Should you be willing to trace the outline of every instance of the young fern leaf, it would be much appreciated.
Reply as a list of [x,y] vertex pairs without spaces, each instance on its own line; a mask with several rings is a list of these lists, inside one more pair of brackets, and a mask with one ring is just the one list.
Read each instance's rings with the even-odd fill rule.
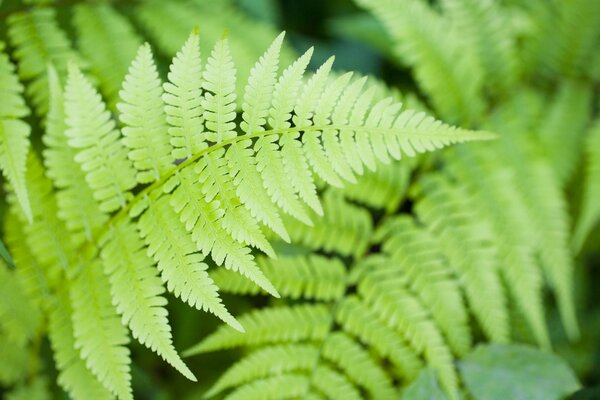
[[113,302],[122,318],[123,323],[129,326],[134,338],[157,353],[190,380],[196,381],[195,377],[179,357],[172,343],[171,328],[167,318],[168,312],[164,307],[168,301],[160,295],[165,291],[161,281],[156,275],[152,260],[147,254],[144,246],[134,226],[129,223],[109,231],[110,241],[104,246],[101,254],[106,275],[109,277]]
[[32,219],[31,207],[25,184],[26,164],[30,144],[29,142],[30,126],[20,119],[28,115],[29,111],[22,96],[23,88],[15,73],[15,68],[4,51],[4,44],[0,41],[0,96],[1,100],[0,105],[0,169],[15,192],[20,205],[30,223]]
[[149,183],[159,180],[171,163],[171,148],[167,131],[167,126],[162,97],[163,91],[159,75],[153,60],[152,51],[147,43],[140,47],[124,81],[122,89],[119,94],[121,102],[117,103],[117,108],[120,112],[120,119],[124,126],[122,132],[124,136],[123,143],[129,149],[128,156],[137,171],[136,179],[140,183]]
[[203,110],[201,105],[202,97],[202,67],[199,44],[199,36],[197,30],[194,30],[181,49],[174,58],[168,74],[168,81],[163,86],[164,91],[163,100],[166,104],[165,109],[167,122],[169,125],[168,132],[170,136],[170,142],[173,148],[172,153],[172,161],[183,160],[189,158],[206,147],[205,141]]
[[218,288],[207,272],[208,266],[204,261],[204,256],[198,252],[194,243],[182,224],[178,222],[177,216],[167,199],[163,197],[149,206],[147,212],[139,219],[138,228],[148,247],[148,254],[154,258],[161,273],[161,277],[166,284],[168,290],[194,308],[211,312],[237,330],[243,331],[242,325],[230,314],[222,303],[218,293]]
[[102,271],[102,267],[98,261],[94,263],[82,266],[82,270],[79,275],[70,285],[70,294],[73,311],[72,317],[76,348],[80,350],[80,356],[85,361],[87,366],[101,383],[114,395],[120,399],[133,399],[131,386],[130,359],[130,351],[126,346],[129,341],[126,328],[122,325],[119,317],[111,302],[109,284]]
[[68,392],[73,398],[77,399],[90,398],[102,400],[108,400],[114,398],[111,394],[98,380],[86,366],[85,362],[81,358],[75,347],[75,339],[71,322],[72,314],[71,306],[67,294],[64,290],[56,295],[52,300],[50,305],[48,334],[53,351],[57,368],[59,371],[58,380],[58,384]]
[[[237,187],[236,192],[242,202],[256,219],[270,228],[282,238],[289,243],[289,236],[282,222],[276,207],[262,189],[262,183],[261,176],[256,166],[256,160],[249,148],[252,143],[251,139],[231,144],[227,154],[228,165],[231,170],[231,174]],[[279,54],[284,35],[281,33],[253,68],[250,74],[244,93],[242,108],[242,121],[239,128],[246,134],[264,131],[276,79],[279,61]]]
[[105,212],[113,211],[124,207],[131,198],[129,191],[135,186],[134,170],[127,159],[126,150],[122,144],[117,130],[99,95],[74,64],[69,64],[69,75],[65,91],[65,107],[66,121],[69,129],[65,132],[69,140],[69,145],[78,150],[75,159],[86,174],[86,180],[94,192],[94,198],[100,202],[100,209]]
[[68,128],[65,121],[64,98],[58,74],[55,68],[50,66],[48,71],[49,89],[49,108],[46,124],[46,134],[42,137],[47,147],[43,152],[46,173],[57,189],[56,196],[59,217],[65,222],[66,226],[72,233],[75,243],[93,240],[93,234],[107,221],[107,215],[99,211],[99,205],[94,196],[92,189],[87,185],[85,175],[75,160],[76,150],[68,145],[68,139],[65,133]]

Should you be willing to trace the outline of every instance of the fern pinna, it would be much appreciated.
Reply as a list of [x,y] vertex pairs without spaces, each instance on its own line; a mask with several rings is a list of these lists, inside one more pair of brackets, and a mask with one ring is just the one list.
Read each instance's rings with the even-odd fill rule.
[[[304,77],[312,48],[284,69],[278,63],[284,34],[279,35],[251,70],[239,100],[235,66],[226,37],[218,41],[204,64],[199,53],[199,33],[193,32],[171,63],[167,82],[161,82],[149,44],[141,45],[123,81],[115,106],[118,120],[113,119],[102,98],[74,61],[69,64],[66,75],[49,66],[48,110],[43,155],[44,170],[35,152],[29,154],[26,176],[14,181],[26,187],[32,209],[32,224],[17,224],[15,218],[26,221],[27,214],[12,206],[11,223],[6,225],[8,242],[20,268],[7,274],[23,276],[33,298],[49,305],[47,330],[59,371],[59,383],[72,397],[132,398],[129,341],[129,333],[191,380],[196,379],[175,350],[167,313],[165,294],[167,290],[193,307],[213,313],[239,333],[253,329],[252,320],[234,318],[219,298],[218,286],[208,273],[211,263],[238,274],[273,296],[280,297],[276,274],[270,275],[267,261],[256,262],[253,248],[274,257],[273,237],[285,242],[301,238],[283,222],[291,218],[312,226],[325,211],[335,212],[327,196],[322,206],[315,178],[336,187],[403,155],[411,156],[460,142],[494,138],[490,133],[453,128],[419,112],[401,111],[401,105],[389,98],[379,99],[364,78],[353,78],[353,74],[331,75],[332,58],[310,76]],[[456,390],[449,354],[437,360],[447,389]],[[299,307],[297,312],[312,318],[330,320],[325,307]],[[323,365],[323,390],[329,390],[330,382],[342,382],[340,374]],[[358,351],[346,334],[332,338],[332,357],[338,357],[336,347],[342,345]],[[13,203],[28,209],[17,189]],[[331,296],[329,287],[312,291]],[[338,264],[336,274],[346,274]]]

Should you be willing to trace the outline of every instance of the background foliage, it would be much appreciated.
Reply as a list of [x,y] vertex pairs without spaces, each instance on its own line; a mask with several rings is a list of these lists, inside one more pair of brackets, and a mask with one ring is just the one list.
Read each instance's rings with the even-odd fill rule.
[[[515,373],[509,386],[531,373],[517,370],[521,356],[534,365],[559,365],[551,377],[561,376],[555,392],[539,393],[541,385],[526,379],[522,387],[542,397],[570,394],[578,387],[600,384],[600,315],[597,286],[600,245],[598,218],[600,199],[600,133],[598,85],[600,81],[600,5],[595,0],[476,1],[350,0],[134,1],[93,2],[4,0],[0,6],[0,39],[25,88],[27,103],[12,113],[32,127],[29,137],[38,154],[48,144],[43,121],[49,108],[45,62],[53,62],[60,77],[66,76],[66,59],[76,59],[97,86],[113,112],[117,112],[118,93],[130,63],[143,41],[151,43],[160,75],[166,78],[169,63],[194,27],[198,25],[203,55],[226,33],[243,82],[252,65],[281,29],[286,31],[287,43],[281,52],[284,65],[314,45],[313,70],[334,54],[336,71],[352,70],[381,79],[378,95],[391,94],[414,109],[425,110],[444,121],[473,129],[485,129],[501,134],[498,142],[470,145],[385,166],[343,189],[328,189],[321,183],[325,216],[311,230],[292,218],[284,219],[294,246],[273,241],[280,265],[260,257],[260,265],[283,297],[275,300],[223,271],[210,270],[223,292],[223,301],[234,316],[274,308],[348,304],[341,300],[389,290],[379,283],[397,278],[398,271],[382,268],[379,276],[368,272],[398,257],[401,265],[437,265],[412,240],[417,236],[464,270],[450,272],[439,266],[439,275],[419,276],[419,267],[406,272],[408,282],[398,283],[421,295],[425,305],[435,304],[436,287],[418,286],[422,281],[451,285],[458,281],[460,302],[467,303],[464,317],[444,323],[445,311],[427,310],[444,333],[464,386],[477,398],[494,398],[494,374]],[[241,348],[195,356],[185,361],[200,381],[191,382],[135,341],[131,342],[134,393],[137,399],[201,398],[235,361],[250,353],[240,338]],[[0,367],[3,396],[10,398],[62,398],[50,344],[39,328],[44,317],[33,311],[18,338],[9,337],[0,344],[3,361],[14,357],[9,369]],[[191,309],[170,295],[168,305],[176,349],[190,348],[213,333],[226,330],[214,316]],[[453,279],[483,261],[502,264],[503,285],[498,289],[483,276],[480,286],[469,288],[470,279]],[[409,399],[445,397],[435,373],[426,368],[403,395]],[[353,327],[337,309],[328,331],[334,332],[331,348],[352,348],[341,331],[360,337],[359,343],[370,343],[359,331],[370,323]],[[567,362],[577,379],[550,354],[493,344],[488,355],[460,341],[467,335],[474,343],[514,341],[550,349]],[[2,280],[1,320],[11,322],[11,304],[26,303],[25,291]],[[389,360],[380,364],[396,383],[416,376],[423,362],[419,357],[412,367]],[[5,275],[23,258],[14,237],[5,237],[0,251],[8,266]],[[8,211],[7,196],[1,196],[5,231],[21,223]],[[25,360],[6,349],[12,340],[28,350]],[[341,360],[332,349],[325,365],[359,363]],[[445,363],[426,358],[424,363],[440,373]],[[385,398],[366,384],[360,393]],[[275,344],[295,345],[299,338],[283,339]],[[481,299],[499,289],[506,295],[491,295],[489,304]],[[416,258],[401,258],[397,249],[404,249]],[[287,266],[297,275],[276,274]],[[377,346],[365,346],[370,353],[378,353]],[[303,268],[293,266],[301,256]],[[401,236],[413,228],[414,236]]]

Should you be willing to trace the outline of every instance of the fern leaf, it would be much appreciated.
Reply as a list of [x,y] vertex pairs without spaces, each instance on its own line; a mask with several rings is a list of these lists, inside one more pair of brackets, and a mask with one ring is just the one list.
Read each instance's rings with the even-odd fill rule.
[[600,122],[596,122],[588,133],[585,150],[587,154],[587,166],[582,206],[579,214],[573,239],[574,248],[576,251],[581,249],[587,236],[597,222],[600,215],[600,152],[597,150],[600,149]]
[[[277,343],[292,339],[296,341],[305,340],[314,340],[323,339],[329,330],[330,318],[328,307],[319,304],[315,305],[302,305],[291,307],[284,307],[254,311],[241,317],[238,321],[245,327],[246,333],[237,332],[226,326],[221,326],[212,334],[196,345],[185,351],[185,355],[189,356],[200,353],[241,346]],[[300,325],[293,322],[299,320],[305,321]]]
[[26,123],[17,119],[0,119],[0,168],[10,183],[28,220],[32,221],[31,207],[25,183],[27,154],[29,150],[29,142],[30,126]]
[[397,278],[383,281],[373,276],[368,276],[359,283],[359,293],[380,317],[385,320],[388,326],[394,329],[407,340],[418,352],[423,354],[429,365],[436,369],[441,383],[451,399],[458,399],[458,378],[452,362],[452,356],[437,326],[428,318],[428,314],[423,306],[416,297],[411,294],[404,288],[401,280]]
[[585,130],[592,114],[592,91],[588,86],[571,81],[565,81],[560,87],[546,112],[543,122],[539,128],[539,137],[549,161],[563,187],[567,184],[578,166],[579,150],[582,146]]
[[120,141],[118,132],[99,95],[74,64],[70,64],[68,78],[65,93],[65,112],[68,128],[65,133],[69,139],[68,144],[79,151],[75,158],[85,172],[87,182],[93,190],[95,199],[99,201],[101,210],[107,212],[116,210],[125,206],[131,196],[128,191],[135,186],[134,172],[127,158],[125,149]]
[[[316,255],[305,257],[279,257],[275,260],[265,257],[260,257],[256,260],[261,269],[274,286],[283,297],[295,299],[302,298],[329,301],[341,298],[345,290],[346,271],[341,261],[335,258],[330,259]],[[264,293],[260,288],[251,282],[227,270],[215,270],[211,275],[218,287],[225,292],[243,295],[255,295]]]
[[[295,188],[285,184],[287,178],[284,172],[288,172],[282,156],[284,154],[279,148],[276,135],[266,135],[259,138],[254,145],[257,161],[257,168],[261,173],[263,184],[273,202],[283,209],[288,214],[310,225],[311,222],[293,190]],[[312,48],[308,51],[285,70],[273,89],[272,106],[269,111],[269,124],[275,129],[284,129],[290,126],[288,120],[294,107],[295,95],[300,88],[302,76],[312,54]],[[299,172],[304,175],[307,172]],[[292,158],[290,162],[296,161]],[[297,168],[298,164],[293,166]]]
[[[69,275],[74,272],[70,260],[74,247],[69,232],[64,223],[58,216],[58,210],[51,181],[45,177],[43,168],[35,153],[29,152],[26,182],[34,214],[34,220],[32,224],[25,224],[23,228],[27,245],[31,253],[37,260],[44,270],[44,273],[50,284],[54,285],[61,279],[60,272],[65,272]],[[24,220],[22,214],[17,214],[22,224]]]
[[117,313],[111,303],[108,279],[103,275],[99,262],[83,266],[79,275],[70,285],[70,294],[73,311],[72,317],[76,348],[80,350],[81,357],[95,376],[109,391],[120,399],[133,399],[131,385],[130,362],[130,352],[126,345],[129,341],[126,328],[121,324]]
[[506,27],[511,25],[506,11],[499,2],[492,0],[477,1],[469,0],[445,0],[440,3],[444,11],[455,25],[462,38],[467,50],[473,51],[485,73],[485,83],[493,89],[505,90],[515,83],[518,76],[518,67],[514,31]]
[[163,93],[162,85],[153,58],[149,44],[144,44],[140,48],[128,71],[119,94],[121,102],[117,103],[117,107],[120,112],[120,119],[124,126],[122,130],[124,136],[123,144],[129,148],[128,156],[137,171],[136,179],[140,183],[149,183],[159,180],[171,163],[171,151],[162,97]]
[[293,243],[301,244],[313,250],[321,249],[330,252],[335,252],[345,256],[352,256],[357,257],[363,254],[368,247],[372,228],[372,221],[368,212],[364,209],[348,203],[339,192],[329,190],[323,194],[323,203],[324,215],[314,227],[307,226],[300,222],[290,218],[283,219],[288,229]]
[[49,87],[49,109],[46,124],[46,133],[42,138],[47,147],[43,152],[47,175],[53,182],[57,189],[56,198],[58,209],[58,216],[65,222],[67,229],[73,233],[74,242],[78,243],[93,239],[93,234],[107,221],[107,216],[99,211],[99,204],[94,198],[93,190],[87,185],[84,173],[75,159],[76,151],[68,145],[68,139],[65,133],[68,128],[65,122],[64,99],[58,75],[54,67],[50,67],[48,73]]
[[419,1],[393,2],[378,0],[358,0],[357,3],[374,13],[384,24],[397,43],[396,53],[411,66],[415,69],[414,74],[423,91],[430,97],[437,111],[446,119],[452,121],[472,122],[478,118],[483,108],[483,102],[480,94],[483,76],[481,68],[473,57],[462,49],[460,45],[461,41],[456,32],[452,30],[449,22],[433,11],[427,3]]
[[249,249],[233,239],[220,224],[219,220],[224,213],[219,208],[218,201],[207,202],[201,187],[193,184],[197,178],[193,171],[185,170],[177,176],[178,186],[171,197],[170,202],[174,209],[179,215],[187,230],[192,233],[192,238],[196,243],[197,247],[205,256],[210,253],[215,263],[237,272],[251,280],[271,294],[278,297],[276,290],[256,265],[252,257],[249,253]]
[[218,201],[224,214],[221,219],[221,223],[223,227],[236,241],[249,244],[272,256],[274,255],[271,245],[267,241],[255,220],[250,213],[241,203],[236,194],[234,186],[227,168],[227,161],[224,156],[224,150],[217,150],[198,162],[195,167],[195,171],[198,175],[198,181],[202,186],[202,191],[207,202],[211,202],[214,198]]
[[[544,347],[549,347],[549,338],[543,310],[543,279],[541,271],[535,260],[536,235],[529,220],[529,215],[522,192],[517,188],[514,175],[497,156],[497,149],[476,147],[450,153],[448,168],[453,176],[469,189],[469,194],[473,196],[474,203],[470,203],[464,207],[474,210],[475,201],[480,207],[481,218],[491,222],[502,263],[501,271],[514,301],[523,314],[537,342]],[[498,209],[505,210],[499,214]]]
[[374,311],[356,296],[348,296],[342,300],[336,311],[336,321],[342,325],[345,332],[350,333],[356,336],[364,343],[372,348],[381,357],[389,359],[396,372],[396,374],[405,379],[412,380],[423,367],[422,362],[418,355],[410,345],[391,328],[386,325]]
[[[225,398],[228,400],[271,400],[299,398],[306,394],[307,381],[306,377],[296,374],[283,374],[271,377],[253,382],[241,387]],[[285,388],[285,395],[281,396],[282,388]]]
[[77,54],[73,50],[65,32],[59,27],[55,8],[39,8],[35,7],[29,11],[11,14],[8,20],[8,35],[12,47],[16,49],[15,56],[17,60],[19,77],[28,82],[27,93],[32,99],[36,113],[40,115],[45,115],[48,109],[48,85],[46,73],[47,64],[51,64],[56,67],[61,77],[66,75],[67,61],[72,60],[78,60]]
[[71,320],[72,316],[72,311],[66,291],[63,291],[56,296],[51,303],[49,318],[49,337],[52,347],[57,368],[59,370],[58,383],[72,398],[77,399],[93,398],[94,399],[109,399],[113,398],[109,391],[104,387],[86,366],[85,362],[81,359],[79,353],[75,348],[75,339]]
[[[256,219],[265,224],[285,240],[289,242],[289,237],[276,209],[263,190],[255,190],[262,188],[262,179],[256,168],[256,160],[253,156],[252,151],[247,148],[252,144],[250,140],[232,144],[227,154],[228,163],[236,188],[236,192],[242,202]],[[255,65],[252,70],[245,89],[242,107],[242,121],[240,125],[241,130],[247,134],[264,131],[276,79],[280,50],[284,34],[280,34]]]
[[343,375],[332,368],[325,365],[319,365],[312,374],[310,383],[328,398],[337,399],[360,400],[362,397],[357,388],[353,386],[349,380]]
[[391,381],[382,368],[363,348],[346,334],[337,332],[328,336],[323,345],[322,352],[323,358],[332,362],[336,365],[356,384],[366,389],[373,399],[393,399],[397,397],[397,394],[393,388]]
[[257,350],[244,358],[235,364],[225,372],[206,394],[206,397],[211,397],[229,388],[236,387],[255,380],[268,377],[273,374],[280,375],[288,373],[301,372],[307,373],[312,370],[319,357],[319,352],[317,346],[310,344],[285,344],[272,346]]
[[182,160],[190,157],[206,147],[203,129],[204,119],[201,103],[202,95],[202,65],[200,53],[198,31],[194,30],[173,60],[168,75],[168,81],[163,86],[165,93],[162,100],[166,103],[165,110],[169,126],[168,131],[171,138],[170,142],[173,148],[172,153],[172,160]]
[[216,43],[207,62],[203,75],[203,87],[205,90],[202,105],[204,112],[205,125],[208,130],[206,134],[207,139],[218,144],[225,140],[231,139],[237,135],[234,131],[235,125],[233,121],[235,119],[236,79],[236,70],[230,52],[227,40],[223,39]]
[[15,74],[15,68],[10,61],[7,55],[2,51],[4,46],[0,42],[0,99],[3,99],[0,103],[0,168],[15,192],[21,207],[30,223],[33,217],[25,183],[26,166],[27,154],[29,150],[29,136],[31,128],[28,124],[19,119],[28,115],[29,111],[22,97],[23,86],[19,82]]
[[[478,224],[472,207],[461,207],[466,195],[439,176],[434,176],[420,180],[420,184],[426,195],[417,205],[417,215],[427,225],[434,236],[438,239],[443,252],[464,286],[468,302],[486,334],[493,341],[504,342],[508,340],[509,334],[508,316],[503,288],[499,279],[499,265],[497,251],[487,225]],[[480,296],[482,290],[488,294],[484,297]]]
[[[393,225],[391,236],[383,243],[382,250],[390,255],[391,259],[384,258],[373,273],[382,280],[399,275],[406,275],[410,287],[428,307],[431,311],[432,316],[446,337],[449,344],[457,354],[464,355],[470,350],[472,341],[468,321],[467,310],[463,302],[459,286],[452,276],[452,271],[445,261],[436,241],[424,230],[417,227],[415,222],[408,217],[404,216],[388,221],[388,225]],[[386,229],[385,225],[381,228]]]
[[77,47],[90,63],[90,69],[94,76],[98,78],[100,90],[108,100],[112,108],[116,102],[121,84],[131,62],[141,44],[141,41],[130,21],[108,4],[99,3],[97,4],[79,4],[74,8],[73,24],[77,32]]
[[172,343],[171,329],[167,317],[168,311],[164,308],[167,302],[165,298],[160,295],[165,291],[161,281],[156,275],[152,259],[147,255],[144,247],[133,225],[128,224],[110,230],[110,240],[103,248],[101,254],[106,275],[109,277],[113,302],[122,318],[123,323],[129,326],[135,339],[154,351],[190,380],[196,381],[195,377],[178,355]]
[[23,88],[15,73],[15,67],[11,62],[7,54],[5,54],[4,43],[0,42],[0,94],[2,101],[0,104],[0,118],[21,118],[29,115],[29,111],[22,96]]
[[148,211],[139,219],[138,228],[148,247],[148,254],[154,258],[161,273],[161,278],[166,284],[168,290],[193,307],[211,312],[237,330],[243,331],[242,327],[223,305],[219,296],[217,287],[207,272],[208,266],[204,261],[204,257],[197,252],[196,246],[185,230],[184,226],[179,222],[175,212],[169,204],[167,199],[163,197],[149,206]]
[[29,298],[33,301],[36,307],[40,307],[43,303],[49,291],[48,283],[49,279],[48,272],[40,263],[32,253],[27,241],[28,238],[22,225],[14,212],[9,212],[5,217],[5,223],[4,228],[6,244],[13,257],[14,263],[21,278],[21,281]]

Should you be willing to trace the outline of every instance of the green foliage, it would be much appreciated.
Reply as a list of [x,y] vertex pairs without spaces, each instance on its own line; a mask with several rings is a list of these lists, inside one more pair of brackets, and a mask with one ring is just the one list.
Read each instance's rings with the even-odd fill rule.
[[[596,1],[355,0],[356,5],[329,1],[310,9],[310,30],[286,21],[302,17],[303,2],[204,1],[64,2],[7,0],[0,8],[0,17],[8,23],[0,28],[0,167],[5,184],[0,201],[3,228],[0,238],[0,396],[11,399],[197,398],[200,394],[230,399],[365,399],[560,398],[579,388],[578,378],[552,349],[594,353],[565,342],[593,335],[591,323],[580,330],[578,319],[594,319],[594,308],[585,311],[586,261],[598,252],[597,225],[600,215],[600,125],[598,118],[600,8]],[[359,39],[363,47],[352,48],[354,65],[374,65],[392,87],[367,75],[340,71],[322,48],[331,43],[344,64],[344,43],[336,35]],[[313,48],[302,44],[320,29],[337,39]],[[325,28],[316,23],[326,8],[336,15]],[[376,60],[358,63],[357,48]],[[196,357],[184,361],[177,350],[195,342],[183,355]],[[255,8],[260,22],[239,7]],[[288,34],[272,26],[280,20]]]

